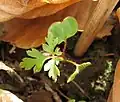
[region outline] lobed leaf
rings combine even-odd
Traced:
[[[77,67],[75,71],[71,74],[67,81],[67,83],[68,83],[74,80],[75,78],[79,73],[79,68]]]
[[[48,71],[48,75],[50,79],[51,78],[56,82],[57,81],[57,77],[60,76],[60,72],[57,66],[55,65],[58,64],[58,60],[54,59],[52,59],[48,61],[44,66],[44,71]]]
[[[54,38],[52,33],[49,33],[47,37],[45,39],[47,44],[43,44],[42,46],[43,50],[49,53],[53,54],[54,52],[54,50],[58,43],[58,38]]]
[[[52,67],[51,67],[48,73],[48,76],[54,80],[56,83],[57,79],[57,76],[60,76],[60,72],[57,66],[55,65]]]
[[[40,52],[38,50],[35,49],[29,50],[27,51],[27,53],[29,57],[28,58],[24,58],[20,64],[20,65],[22,68],[25,68],[25,70],[29,70],[33,68],[34,69],[34,73],[41,71],[42,67],[47,58],[47,57],[45,56]],[[30,57],[30,58],[29,58]],[[34,68],[33,67],[34,67]]]
[[[61,53],[60,48],[57,47],[55,50],[54,54],[58,56],[62,55],[62,51]]]
[[[79,73],[81,71],[87,67],[91,65],[91,63],[89,62],[85,62],[87,63],[77,64],[76,65],[76,69],[70,76],[67,81],[67,83],[68,83],[74,80],[75,78]]]
[[[34,58],[38,58],[42,56],[42,53],[36,49],[32,48],[32,49],[27,51],[27,55]]]

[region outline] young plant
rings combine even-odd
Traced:
[[[59,75],[60,77],[60,71],[58,67],[58,66],[61,61],[65,61],[74,64],[76,66],[76,70],[75,71],[68,79],[68,83],[74,79],[77,74],[79,74],[80,71],[90,65],[92,64],[89,62],[81,64],[78,64],[70,60],[65,60],[62,56],[63,52],[61,52],[59,47],[57,46],[63,42],[66,43],[66,40],[71,37],[75,35],[78,30],[78,25],[76,20],[72,17],[67,17],[61,22],[56,22],[51,25],[48,30],[48,34],[46,38],[45,39],[46,43],[42,44],[43,51],[41,51],[41,52],[33,48],[32,49],[27,51],[27,54],[29,57],[24,58],[20,64],[20,66],[26,70],[30,70],[32,67],[34,71],[34,73],[39,72],[40,72],[43,67],[45,72],[46,70],[48,73],[49,78],[51,78],[56,82]]]

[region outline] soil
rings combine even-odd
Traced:
[[[116,64],[118,59],[119,59],[120,53],[119,54],[120,48],[120,39],[119,41],[120,33],[120,25],[118,24],[112,31],[112,36],[105,38],[101,40],[97,40],[93,42],[88,51],[84,56],[80,58],[76,58],[73,53],[73,47],[75,44],[79,35],[79,34],[69,39],[68,40],[66,52],[66,59],[70,59],[75,61],[78,63],[88,62],[88,61],[92,63],[92,66],[91,66],[80,72],[80,74],[76,77],[74,81],[68,84],[66,84],[67,77],[75,70],[75,66],[69,63],[63,62],[59,65],[61,71],[61,75],[58,80],[56,84],[50,79],[47,77],[47,73],[42,72],[34,74],[32,70],[28,71],[22,70],[19,66],[19,62],[20,64],[22,57],[23,59],[26,55],[25,50],[17,48],[14,53],[10,54],[9,52],[12,47],[12,46],[7,43],[1,42],[0,45],[1,48],[0,53],[0,58],[4,63],[10,67],[14,68],[14,69],[21,77],[24,81],[24,83],[19,82],[15,77],[11,77],[6,71],[2,70],[0,70],[0,88],[6,89],[9,90],[26,102],[67,102],[67,98],[76,99],[76,102],[83,100],[87,102],[107,102],[107,98],[113,82],[114,73]],[[112,69],[108,78],[106,79],[104,74],[107,67],[107,61],[112,61]],[[106,86],[105,87],[103,82],[105,82]],[[102,76],[102,79],[99,78]]]

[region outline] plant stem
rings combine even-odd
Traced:
[[[63,58],[65,58],[65,53],[67,45],[67,41],[64,42],[63,54]]]
[[[76,66],[77,66],[77,63],[73,61],[69,60],[65,60],[65,61],[70,63]]]

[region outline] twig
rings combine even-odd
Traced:
[[[70,100],[70,98],[63,93],[58,89],[56,89],[59,93],[59,94],[68,100]]]
[[[81,85],[78,85],[74,80],[70,83],[72,83],[79,89],[81,93],[89,99],[90,99],[90,98],[80,86]],[[68,78],[68,75],[64,74],[67,78]]]
[[[45,89],[50,92],[52,93],[53,97],[56,102],[62,102],[62,101],[56,92],[52,90],[52,89],[46,82],[45,84]]]
[[[7,66],[2,62],[0,60],[0,70],[5,70],[8,74],[22,85],[24,85],[24,81],[21,76],[20,76],[11,68]]]
[[[16,47],[14,46],[9,50],[9,54],[15,53],[15,51]]]

